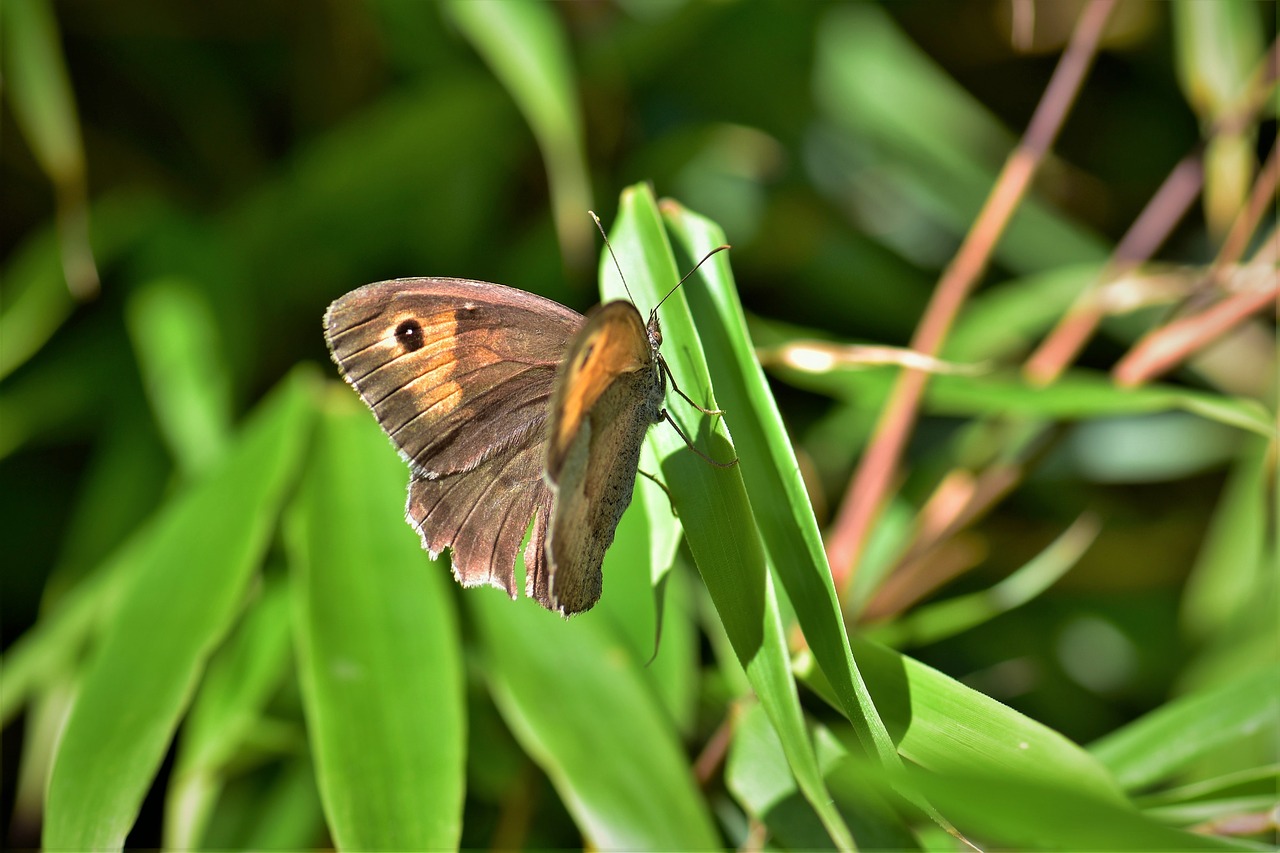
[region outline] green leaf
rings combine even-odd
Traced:
[[[568,42],[552,5],[532,0],[456,0],[444,7],[512,96],[537,138],[547,169],[552,198],[554,216],[563,251],[573,261],[585,260],[589,252],[591,232],[583,212],[591,207],[591,193],[583,142],[582,120]]]
[[[1180,0],[1171,5],[1175,41],[1178,78],[1188,102],[1202,119],[1211,120],[1238,106],[1264,49],[1257,4],[1236,0],[1221,0],[1215,3],[1202,3]]]
[[[773,840],[790,849],[828,849],[831,845],[811,810],[806,808],[793,780],[786,772],[785,754],[777,737],[758,705],[751,705],[738,715],[725,770],[726,784],[749,814],[766,825]],[[819,723],[811,726],[822,770],[835,799],[863,846],[872,849],[912,850],[920,846],[901,815],[890,804],[901,800],[883,785],[893,768],[857,760],[850,754],[863,755],[852,727],[844,724],[840,738]],[[872,784],[872,777],[880,781],[880,785]]]
[[[619,636],[626,640],[632,659],[652,686],[683,737],[692,733],[698,697],[698,635],[688,584],[690,579],[672,569],[679,540],[668,542],[663,530],[680,534],[668,497],[651,480],[639,476],[631,507],[622,517],[603,567],[609,591],[594,608],[612,620]],[[652,568],[660,562],[664,563],[659,595],[655,596]]]
[[[85,180],[85,155],[74,97],[51,4],[45,0],[29,0],[25,2],[0,4],[0,47],[7,100],[33,154],[56,187],[57,219],[63,269],[68,290],[79,299],[97,294],[98,276],[89,240],[88,195]]]
[[[66,593],[49,616],[18,638],[0,661],[3,665],[4,689],[0,691],[0,724],[8,724],[35,692],[48,686],[66,673],[103,616],[114,612],[146,562],[145,551],[154,535],[149,529],[122,546],[110,559],[90,572],[84,580]]]
[[[870,195],[882,202],[877,209],[860,211],[861,218],[884,239],[895,241],[904,255],[932,263],[936,257],[920,256],[923,250],[949,254],[953,249],[952,239],[966,231],[994,183],[1003,155],[1012,148],[1014,138],[981,104],[904,33],[885,9],[873,4],[842,4],[831,7],[818,28],[813,83],[819,113],[835,126],[845,154],[836,187],[854,198]],[[994,251],[998,263],[1022,275],[1071,264],[1104,261],[1108,251],[1101,238],[1032,197],[1024,202]],[[869,180],[877,185],[872,192],[865,185]]]
[[[893,646],[930,644],[963,632],[1026,603],[1042,593],[1074,566],[1096,539],[1100,531],[1100,523],[1094,515],[1082,515],[1077,521],[1034,558],[999,582],[985,589],[922,606],[894,621],[870,629],[864,637]]]
[[[261,720],[265,705],[286,674],[291,648],[288,586],[280,580],[269,581],[211,662],[183,727],[179,749],[166,796],[165,847],[169,849],[195,849],[203,845],[206,826],[228,776],[254,725]]]
[[[76,304],[67,289],[57,233],[53,228],[35,228],[30,236],[12,250],[0,272],[5,286],[5,297],[0,303],[0,378],[5,378],[43,347],[71,314]],[[100,264],[110,264],[136,246],[138,240],[149,239],[174,213],[173,208],[156,198],[132,192],[105,195],[94,200],[91,213],[93,252]],[[6,410],[0,412],[0,457],[24,440],[48,428],[44,412],[26,412],[21,405],[10,411],[11,401],[1,400]],[[4,3],[9,8],[24,4]]]
[[[1020,358],[1045,334],[1056,325],[1080,294],[1087,291],[1102,270],[1102,264],[1088,263],[1051,269],[980,290],[969,298],[952,331],[947,337],[941,356],[948,361],[973,363],[991,359]]]
[[[231,416],[231,384],[208,301],[192,282],[179,279],[157,279],[131,293],[126,313],[130,333],[155,416],[180,468],[190,477],[215,461],[225,448]]]
[[[1280,765],[1271,764],[1200,780],[1178,787],[1159,791],[1135,799],[1145,813],[1157,819],[1182,825],[1195,825],[1222,818],[1231,819],[1248,813],[1265,814],[1275,803],[1276,793],[1280,788]]]
[[[1069,779],[1073,787],[1096,799],[1122,803],[1125,799],[1114,779],[1096,758],[1058,733],[922,663],[877,644],[854,637],[854,653],[884,721],[904,758],[938,774],[988,774],[1048,783]],[[820,672],[803,657],[796,666],[808,685],[835,707],[839,707]]]
[[[76,179],[84,172],[84,156],[74,96],[61,50],[60,37],[51,5],[47,0],[32,0],[22,3],[5,3],[3,8],[4,58],[7,98],[27,140],[45,172],[56,180]]]
[[[774,840],[788,849],[832,849],[832,843],[813,810],[807,806],[788,769],[786,755],[767,717],[757,704],[742,711],[735,724],[732,743],[726,759],[725,784],[750,815],[767,826]]]
[[[55,756],[48,793],[42,844],[49,849],[121,848],[142,804],[209,654],[229,629],[242,603],[246,582],[263,557],[281,503],[305,444],[311,412],[308,374],[298,372],[251,421],[225,459],[206,478],[174,502],[150,528],[144,541],[131,551],[130,583],[86,673]]]
[[[440,566],[430,564],[413,530],[403,522],[403,496],[409,474],[372,419],[346,387],[331,385],[304,483],[289,519],[290,559],[294,584],[295,625],[305,712],[321,795],[334,842],[346,849],[435,849],[455,847],[460,839],[464,782],[465,715],[461,655],[450,580]]]
[[[1280,666],[1272,665],[1225,685],[1177,699],[1093,743],[1089,750],[1112,771],[1125,790],[1133,791],[1168,778],[1198,758],[1236,742],[1259,735],[1269,727],[1273,730],[1280,713]]]
[[[525,598],[512,602],[495,589],[475,589],[464,594],[482,637],[491,692],[505,720],[527,753],[543,768],[593,849],[713,849],[722,846],[673,724],[609,617],[597,609],[566,621]],[[606,578],[616,573],[615,546],[606,559]],[[628,568],[643,571],[644,560],[630,560]],[[607,583],[604,598],[616,595]]]
[[[1041,387],[1025,381],[1021,376],[1005,372],[994,372],[978,376],[942,375],[932,377],[924,401],[924,410],[931,414],[964,416],[985,415],[1023,415],[1057,419],[1083,419],[1177,411],[1184,411],[1243,430],[1269,437],[1274,430],[1269,412],[1259,401],[1158,384],[1122,389],[1104,375],[1076,369],[1064,375],[1053,385]],[[776,369],[777,376],[795,385],[843,399],[856,400],[863,406],[874,408],[887,396],[896,371],[879,368],[838,367],[824,372],[804,372],[791,368]]]
[[[695,281],[683,293],[696,314],[710,369],[718,384],[718,400],[730,412],[726,416],[740,460],[740,469],[749,494],[763,496],[750,505],[772,564],[782,583],[815,657],[839,697],[841,709],[854,724],[864,748],[892,765],[897,763],[896,752],[855,665],[821,537],[782,417],[755,355],[726,258],[722,254],[699,269],[706,286]],[[724,234],[709,221],[670,202],[663,203],[664,216],[693,259],[724,243]]]
[[[1241,849],[1239,844],[1222,839],[1175,830],[1142,814],[1128,804],[1099,798],[1072,785],[1070,780],[1024,780],[1005,774],[954,773],[945,775],[914,773],[911,780],[971,838],[979,839],[984,847],[1001,847],[1009,849],[1202,851]]]
[[[720,469],[695,456],[676,432],[661,423],[648,433],[662,461],[662,473],[674,499],[690,548],[737,656],[780,737],[801,789],[840,848],[854,846],[846,825],[830,803],[804,723],[790,666],[781,618],[743,478],[738,466]],[[674,258],[652,192],[642,184],[624,191],[610,241],[642,312],[658,303],[678,280]],[[715,409],[706,363],[695,326],[683,293],[677,289],[662,305],[661,316],[665,339],[663,354],[678,386],[702,406]],[[668,410],[701,451],[720,461],[733,458],[734,450],[726,439],[724,424],[699,413],[671,394]],[[620,297],[625,291],[607,254],[601,261],[602,295],[606,298]],[[731,362],[733,352],[722,353],[722,362]]]
[[[1201,639],[1216,635],[1238,618],[1254,596],[1265,594],[1267,519],[1267,491],[1274,480],[1273,441],[1252,438],[1238,455],[1214,513],[1183,595],[1182,618],[1190,634]]]

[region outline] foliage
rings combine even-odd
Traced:
[[[1054,101],[1048,82],[1082,12],[1080,4],[499,2],[199,5],[3,0],[5,252],[0,310],[0,472],[6,559],[0,668],[5,839],[16,846],[418,849],[473,847],[963,849],[965,845],[1063,849],[1206,849],[1276,845],[1280,680],[1275,525],[1275,323],[1276,238],[1275,9],[1250,2],[1117,5],[1075,101]],[[402,521],[406,468],[326,359],[319,324],[327,303],[360,283],[404,275],[451,275],[507,282],[578,307],[629,294],[646,314],[702,256],[728,240],[659,310],[672,376],[713,418],[669,394],[668,409],[699,451],[735,466],[708,466],[665,424],[649,431],[639,485],[607,558],[600,605],[569,621],[491,589],[460,590]],[[1039,105],[1064,117],[1063,133],[1006,228],[985,231],[984,199],[1014,183],[1003,166]],[[983,257],[939,346],[903,350],[970,250]],[[849,485],[888,460],[867,535],[851,535]],[[921,369],[928,383],[902,423],[889,416]],[[626,287],[585,212],[597,203]]]

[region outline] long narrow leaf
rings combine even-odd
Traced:
[[[1273,665],[1215,689],[1183,697],[1108,735],[1091,745],[1090,751],[1110,769],[1126,790],[1133,790],[1166,778],[1197,758],[1238,740],[1252,736],[1269,726],[1273,729],[1280,716],[1280,666]]]
[[[854,637],[854,652],[888,729],[893,735],[902,756],[939,774],[1005,775],[1031,781],[1058,782],[1068,778],[1073,786],[1091,798],[1121,802],[1126,798],[1101,762],[1057,732],[926,665],[877,644]],[[820,671],[800,660],[798,668],[811,688],[838,707]]]
[[[340,849],[436,849],[457,846],[460,837],[464,781],[465,716],[461,657],[450,581],[441,566],[429,564],[413,531],[403,521],[403,495],[408,474],[369,415],[344,388],[332,388],[304,485],[290,518],[289,540],[294,583],[295,624],[305,711],[321,795],[331,831]]]
[[[897,762],[896,751],[854,662],[818,527],[779,411],[755,355],[725,257],[714,258],[700,270],[708,286],[690,286],[685,295],[700,320],[699,327],[711,369],[719,384],[718,400],[727,408],[744,479],[750,494],[761,496],[751,505],[772,563],[781,579],[811,650],[838,695],[842,710],[853,723],[865,750],[892,764]],[[694,258],[724,242],[724,234],[710,222],[668,201],[663,207],[664,216]]]
[[[717,468],[696,457],[673,430],[661,424],[648,435],[663,460],[662,473],[676,503],[691,550],[738,657],[780,737],[798,783],[838,846],[851,847],[854,841],[826,791],[804,723],[790,666],[778,606],[742,475],[738,468]],[[611,242],[642,312],[656,305],[677,281],[674,257],[651,191],[643,184],[624,191]],[[679,290],[662,304],[661,317],[666,342],[662,351],[679,388],[706,408],[714,407],[706,363],[685,297]],[[672,394],[669,408],[688,436],[710,457],[727,461],[734,452],[724,435],[724,426],[695,411]],[[601,278],[603,295],[610,298],[625,295],[611,261],[604,261]]]
[[[721,844],[672,722],[608,617],[593,610],[567,622],[526,599],[513,602],[494,590],[480,589],[465,593],[486,648],[487,668],[495,701],[519,742],[547,774],[592,847],[613,850],[711,849]],[[619,567],[616,561],[606,560],[606,576]],[[626,568],[643,569],[643,561],[634,560]]]
[[[132,554],[139,564],[82,684],[58,748],[49,784],[43,842],[48,849],[120,849],[139,811],[206,660],[235,618],[250,573],[257,567],[270,540],[279,507],[304,447],[311,412],[308,374],[296,374],[250,424],[226,458],[202,483],[170,507],[153,529],[147,542]]]
[[[264,590],[211,662],[183,728],[180,744],[166,799],[165,846],[171,849],[193,849],[201,846],[210,817],[235,760],[256,723],[260,723],[266,703],[285,676],[290,654],[289,590],[284,582],[277,579],[264,584]]]

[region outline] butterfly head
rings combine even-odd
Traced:
[[[651,312],[646,326],[646,330],[650,345],[653,350],[657,352],[661,345],[663,340],[657,313],[656,306]]]

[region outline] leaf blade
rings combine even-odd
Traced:
[[[401,499],[408,474],[370,417],[344,389],[333,386],[333,400],[321,420],[307,475],[289,520],[296,632],[304,706],[322,800],[336,845],[352,849],[430,849],[455,847],[460,839],[464,781],[465,716],[460,651],[450,585],[439,566],[428,564],[414,533],[404,522]]]

